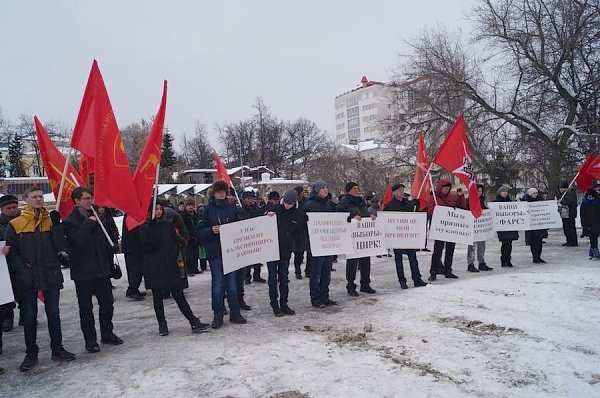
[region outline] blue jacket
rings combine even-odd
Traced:
[[[312,192],[309,198],[303,203],[302,210],[305,212],[332,212],[334,211],[330,203],[328,198],[321,198],[316,195],[316,193]]]
[[[208,260],[218,258],[222,258],[221,252],[220,235],[212,233],[212,227],[216,225],[221,225],[238,221],[238,212],[235,205],[228,203],[226,199],[221,200],[217,200],[213,198],[209,202],[204,211],[202,223],[197,224],[196,231],[200,241],[205,247]]]

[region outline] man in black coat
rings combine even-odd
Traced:
[[[184,207],[184,211],[179,212],[184,222],[189,235],[189,237],[183,251],[188,276],[192,277],[202,272],[198,269],[199,251],[199,240],[196,235],[195,231],[199,220],[196,210],[195,202],[193,198],[187,198]]]
[[[19,216],[21,213],[18,206],[18,199],[12,195],[3,195],[0,199],[0,240],[5,240],[6,231],[11,220]],[[2,348],[1,339],[1,335],[2,331],[7,332],[12,331],[14,324],[14,313],[15,303],[7,304],[0,307],[0,353]],[[14,287],[14,276],[11,272],[11,281]],[[8,249],[5,248],[4,252],[2,254],[8,254]]]
[[[240,220],[253,218],[265,215],[264,208],[257,207],[257,200],[255,194],[250,191],[244,191],[241,196],[242,201],[242,205],[239,211],[239,216]],[[252,281],[257,282],[266,283],[266,280],[260,276],[261,268],[261,264],[255,264],[245,268],[245,280],[246,284],[250,284]],[[250,273],[253,269],[253,275]]]
[[[575,221],[577,217],[577,196],[574,190],[570,188],[568,182],[562,182],[559,191],[557,194],[558,198],[563,198],[560,202],[563,208],[561,211],[561,215],[563,226],[563,231],[567,241],[561,246],[578,246],[578,242]]]
[[[76,206],[63,223],[70,250],[70,260],[71,278],[75,283],[82,331],[84,335],[86,350],[92,354],[100,351],[98,344],[93,311],[92,298],[93,294],[97,297],[99,309],[99,319],[101,335],[101,342],[105,344],[120,345],[124,341],[113,333],[113,305],[114,301],[110,279],[111,269],[110,259],[113,250],[104,234],[92,209],[93,193],[89,188],[79,187],[73,190],[71,197]]]
[[[336,207],[336,212],[349,212],[348,221],[349,223],[353,218],[360,221],[362,217],[370,217],[375,220],[376,215],[370,215],[366,203],[360,194],[360,189],[357,183],[353,182],[348,182],[345,187],[346,194]],[[370,257],[361,257],[363,258],[346,259],[346,269],[347,289],[349,296],[358,296],[355,282],[357,268],[360,269],[361,276],[360,281],[360,291],[370,294],[376,293],[376,291],[370,287]]]

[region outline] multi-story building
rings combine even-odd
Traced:
[[[389,111],[389,87],[384,83],[376,81],[369,81],[366,76],[363,76],[359,85],[352,90],[339,95],[335,99],[336,143],[341,144],[354,144],[365,141],[381,139],[383,136],[379,122],[385,118]]]

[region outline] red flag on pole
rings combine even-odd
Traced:
[[[93,163],[92,159],[83,154],[81,154],[79,164],[79,173],[82,179],[82,186],[88,186],[89,184],[89,175],[92,173],[93,169]]]
[[[216,177],[218,180],[222,180],[226,181],[229,186],[233,188],[233,185],[230,177],[221,159],[216,150],[214,150],[214,158],[217,172],[216,173]]]
[[[590,163],[586,169],[586,173],[594,177],[595,178],[600,180],[600,155],[597,155],[594,160],[590,162]]]
[[[466,132],[466,126],[462,113],[456,120],[433,160],[433,162],[450,172],[458,178],[468,187],[469,195],[469,207],[474,217],[479,218],[482,212],[481,204],[477,191],[476,177],[473,168],[469,145]]]
[[[150,131],[148,139],[145,145],[133,177],[134,185],[138,194],[140,209],[142,213],[146,214],[152,198],[152,194],[156,180],[157,172],[160,164],[162,152],[161,152],[163,136],[163,132],[166,109],[167,91],[167,81],[164,81],[162,100]],[[128,215],[125,223],[129,231],[140,225],[145,221],[146,218],[138,219]]]
[[[593,175],[589,174],[587,170],[590,164],[594,161],[595,155],[594,150],[591,150],[583,163],[580,167],[578,171],[576,179],[576,183],[580,191],[583,193],[592,188],[594,184],[594,179]]]
[[[430,166],[425,147],[424,134],[421,130],[419,133],[419,141],[417,154],[415,175],[411,187],[411,195],[415,198],[419,200],[419,210],[424,210],[427,206],[428,201],[431,194],[431,184],[427,175]]]
[[[385,207],[392,199],[392,195],[391,184],[389,180],[388,179],[384,196],[382,200],[382,207],[385,208]]]
[[[37,141],[45,172],[55,197],[58,197],[58,192],[63,171],[66,160],[63,155],[52,141],[39,119],[35,115],[34,120],[37,136]],[[71,193],[78,185],[77,183],[81,181],[81,178],[73,166],[69,164],[59,208],[63,216],[68,215],[74,207],[71,197]],[[72,180],[74,175],[77,181]]]
[[[102,206],[117,208],[122,210],[137,219],[144,219],[145,213],[140,212],[139,202],[137,197],[124,148],[106,88],[96,60],[94,60],[71,141],[71,146],[93,160],[94,168],[94,189],[95,203]]]

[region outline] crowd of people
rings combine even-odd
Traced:
[[[124,254],[128,286],[125,296],[132,300],[145,300],[146,292],[139,291],[143,280],[147,292],[151,290],[159,335],[169,335],[163,300],[172,297],[194,333],[221,328],[227,314],[231,324],[243,324],[247,322],[241,311],[252,310],[244,298],[244,285],[252,283],[268,283],[269,300],[275,317],[295,315],[288,302],[289,287],[288,270],[293,256],[295,277],[302,280],[302,265],[306,257],[305,277],[309,277],[309,295],[312,306],[316,309],[338,305],[329,295],[332,267],[338,256],[312,256],[310,248],[307,225],[307,212],[339,212],[347,214],[347,221],[375,218],[382,209],[379,196],[374,194],[363,197],[358,183],[347,182],[343,196],[334,201],[326,181],[316,179],[309,194],[302,186],[282,193],[270,192],[266,202],[260,203],[253,192],[243,191],[239,204],[235,191],[224,181],[218,179],[209,190],[207,205],[197,207],[193,199],[180,203],[175,210],[168,201],[159,200],[148,209],[148,217],[143,225],[129,230],[124,219],[122,239],[109,209],[93,206],[93,191],[82,186],[73,190],[71,197],[76,207],[62,219],[57,211],[48,211],[44,206],[42,190],[38,187],[29,188],[24,195],[25,207],[20,211],[15,195],[0,196],[0,231],[6,243],[1,252],[6,256],[15,298],[19,308],[19,323],[24,329],[26,355],[20,366],[21,371],[30,371],[38,362],[37,330],[38,298],[43,297],[53,361],[72,361],[77,357],[63,347],[59,307],[60,293],[64,283],[62,268],[68,268],[76,289],[81,327],[86,349],[90,354],[100,352],[92,302],[95,295],[99,308],[100,344],[120,345],[124,341],[113,332],[114,301],[111,277],[115,277],[114,255],[121,250]],[[261,276],[262,264],[255,264],[225,274],[219,235],[221,225],[264,215],[276,216],[279,245],[279,260],[266,263],[267,280]],[[598,238],[600,231],[600,183],[586,192],[581,203],[580,214],[583,233],[590,241],[589,259],[599,259]],[[210,324],[201,322],[191,308],[184,294],[189,278],[209,270],[211,274],[211,299],[213,318]],[[376,294],[370,279],[371,258],[346,259],[347,295]],[[577,215],[577,196],[566,182],[557,193],[567,246],[578,246],[575,222]],[[428,280],[433,283],[439,274],[454,280],[453,263],[455,242],[434,241]],[[440,179],[426,209],[430,219],[437,205],[468,209],[468,203],[461,188],[453,192],[449,180]],[[407,256],[414,288],[426,286],[419,268],[416,251],[423,249],[393,249],[398,280],[401,289],[408,289],[402,257]],[[392,197],[382,211],[415,212],[420,208],[418,201],[405,192],[405,184],[397,183],[391,187]],[[467,268],[469,272],[492,271],[485,261],[485,242],[476,242],[467,249]],[[535,264],[546,263],[541,257],[546,230],[527,230],[524,236]],[[512,267],[512,242],[519,239],[519,231],[497,232],[501,244],[500,267]],[[0,305],[0,354],[2,349],[2,332],[14,329],[15,303]],[[530,188],[520,200],[531,202],[544,200],[536,188]],[[500,187],[494,201],[510,202],[509,188]],[[482,208],[487,208],[485,188],[480,184],[478,193]],[[355,282],[360,272],[359,287]]]

